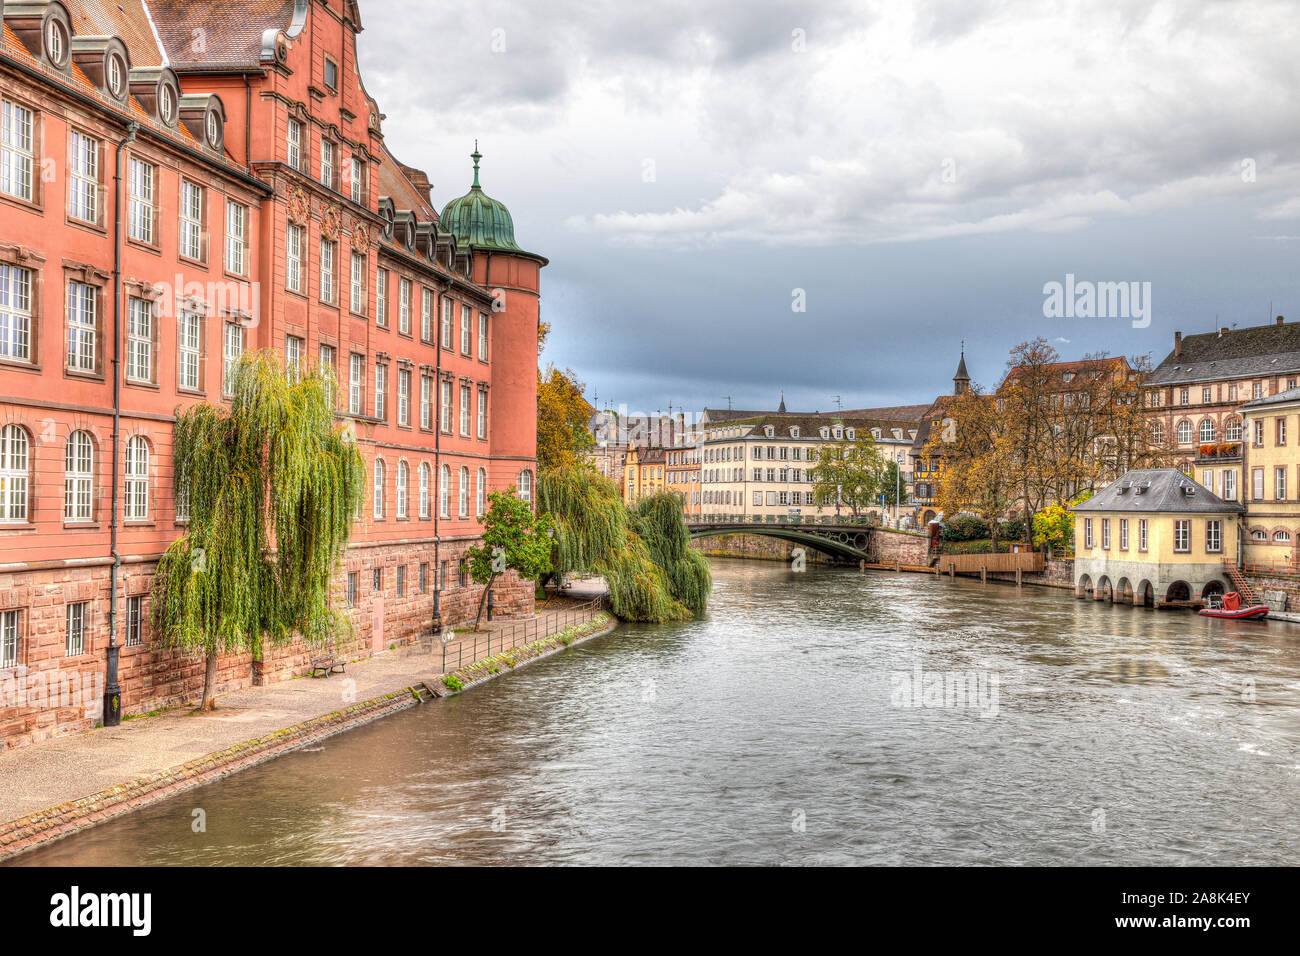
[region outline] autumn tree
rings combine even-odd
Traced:
[[[996,399],[981,392],[979,386],[973,385],[963,394],[949,399],[945,415],[953,421],[951,427],[935,430],[926,446],[929,453],[941,456],[945,466],[944,477],[938,488],[938,506],[947,514],[972,513],[985,520],[991,529],[993,548],[997,549],[999,523],[1017,497],[1011,479],[1013,471],[1008,460],[1012,450],[1006,416],[1000,412]]]
[[[822,445],[818,451],[817,463],[810,471],[815,499],[822,505],[843,504],[849,508],[855,517],[875,503],[884,483],[885,461],[869,430],[855,429],[853,439],[846,428],[842,438]]]
[[[583,460],[582,453],[595,444],[589,428],[593,409],[583,396],[584,387],[572,370],[561,371],[549,364],[544,374],[539,368],[538,375],[537,427],[537,461],[539,471],[562,469],[576,466]]]

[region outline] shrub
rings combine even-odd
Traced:
[[[454,674],[444,677],[443,682],[446,687],[453,692],[457,692],[463,689],[464,684],[459,676]]]
[[[958,515],[944,522],[942,536],[945,541],[966,541],[987,538],[991,535],[988,523],[979,517],[968,515]]]

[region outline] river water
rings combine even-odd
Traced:
[[[455,698],[415,708],[103,825],[19,860],[28,864],[1017,864],[1288,864],[1300,859],[1300,625],[1210,621],[1185,612],[1157,612],[1074,600],[1064,591],[818,567],[797,574],[782,563],[714,561],[716,588],[707,620],[671,626],[627,626]],[[207,827],[196,834],[196,809]]]

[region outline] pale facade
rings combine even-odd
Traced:
[[[1296,565],[1300,553],[1297,549],[1300,538],[1300,388],[1293,388],[1246,404],[1240,407],[1246,439],[1242,444],[1246,515],[1244,539],[1244,562],[1253,565]]]

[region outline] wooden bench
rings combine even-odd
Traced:
[[[336,659],[330,655],[312,658],[310,676],[314,678],[318,676],[327,678],[334,673],[345,673],[345,661]]]

